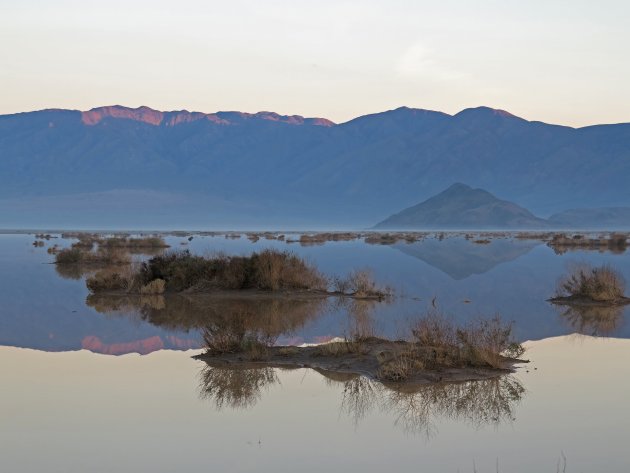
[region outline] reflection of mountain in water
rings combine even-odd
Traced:
[[[409,433],[431,436],[436,433],[436,419],[446,418],[467,423],[477,428],[487,425],[496,425],[514,420],[514,408],[525,394],[525,389],[515,377],[506,375],[486,380],[414,386],[382,383],[358,375],[315,370],[325,377],[328,384],[332,387],[339,385],[342,389],[340,410],[358,423],[374,410],[379,410],[393,416],[395,424]],[[200,397],[214,403],[217,409],[227,408],[240,409],[252,408],[270,386],[280,382],[276,368],[252,363],[241,366],[210,363],[206,361],[200,373]]]
[[[500,264],[514,260],[526,254],[541,243],[532,240],[494,239],[488,244],[480,244],[460,238],[449,238],[442,241],[438,240],[428,239],[409,244],[405,243],[395,243],[392,247],[408,255],[421,260],[445,273],[455,280],[462,280],[474,274],[481,274],[489,271]]]

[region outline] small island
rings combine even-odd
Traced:
[[[466,326],[458,326],[450,319],[435,312],[414,321],[407,340],[392,340],[358,333],[344,339],[336,339],[324,344],[309,346],[274,346],[274,340],[261,333],[254,333],[236,329],[228,331],[223,326],[204,330],[206,351],[195,357],[215,367],[244,366],[252,367],[309,368],[335,373],[357,374],[384,383],[403,383],[407,385],[418,385],[445,382],[471,381],[491,378],[513,372],[516,364],[526,362],[518,358],[524,353],[523,347],[512,339],[512,326],[502,322],[500,318],[480,319]]]
[[[559,281],[558,288],[556,295],[547,301],[557,305],[603,307],[615,307],[630,304],[630,298],[625,295],[625,282],[621,273],[606,265],[595,268],[585,265],[574,269],[568,276]]]
[[[270,294],[282,296],[295,295],[318,297],[336,296],[363,299],[383,300],[393,295],[391,288],[377,286],[368,270],[353,271],[344,278],[328,278],[312,265],[291,252],[272,249],[267,249],[245,256],[230,256],[219,254],[208,256],[194,255],[187,250],[170,252],[152,257],[147,261],[136,264],[118,257],[114,265],[105,267],[86,279],[87,288],[94,294],[138,294],[145,295],[169,293],[207,293],[219,295],[236,291],[244,295],[252,296]],[[106,257],[99,257],[103,252],[100,247],[95,253],[91,248],[85,256],[78,247],[68,250],[80,254],[71,264],[97,260],[111,262],[110,252],[105,252]],[[57,255],[57,265],[67,264],[63,253]]]

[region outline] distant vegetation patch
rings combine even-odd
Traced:
[[[79,240],[70,246],[70,248],[62,249],[56,248],[49,253],[55,254],[55,263],[59,265],[76,264],[109,264],[113,265],[126,264],[130,263],[129,253],[131,253],[135,250],[160,250],[168,247],[163,238],[159,237],[130,238],[124,237],[118,237],[104,238],[98,235],[82,233],[70,236]]]
[[[569,250],[580,249],[605,251],[607,250],[616,253],[621,253],[625,252],[628,246],[628,234],[622,233],[613,233],[608,235],[601,235],[597,237],[592,237],[582,234],[569,235],[565,234],[555,234],[547,244],[558,254],[562,254]]]

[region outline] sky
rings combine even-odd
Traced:
[[[626,0],[478,0],[472,1],[377,0],[228,0],[107,0],[0,0],[0,114],[51,108],[88,109],[104,105],[148,106],[162,110],[226,111],[266,111],[324,117],[340,123],[357,116],[405,106],[455,113],[465,108],[483,105],[506,110],[527,119],[576,126],[604,123],[630,122],[630,3]]]

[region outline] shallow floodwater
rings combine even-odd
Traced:
[[[203,382],[204,363],[190,358],[194,352],[159,351],[148,355],[103,356],[87,352],[55,353],[0,347],[0,371],[3,375],[3,388],[0,394],[0,447],[3,471],[38,472],[231,471],[349,471],[496,472],[497,461],[501,472],[554,472],[565,455],[568,472],[626,472],[630,470],[627,442],[630,437],[630,412],[626,407],[630,384],[630,369],[627,363],[630,341],[570,336],[527,343],[530,362],[512,377],[526,389],[520,400],[509,405],[510,415],[497,420],[483,413],[504,412],[504,406],[488,409],[487,403],[494,393],[469,391],[469,397],[452,404],[401,395],[384,399],[367,396],[356,399],[349,395],[347,382],[329,380],[311,369],[273,370],[273,382],[256,384],[261,389],[235,390],[236,396],[227,399],[217,384],[209,394]]]
[[[378,282],[392,286],[397,296],[389,303],[338,303],[334,301],[270,301],[229,299],[221,302],[185,297],[149,297],[141,301],[90,296],[85,286],[85,273],[56,267],[46,249],[53,245],[67,246],[74,241],[57,238],[33,248],[33,235],[0,234],[0,370],[0,471],[38,472],[181,471],[344,471],[503,472],[562,471],[566,460],[566,472],[630,472],[627,442],[630,437],[630,411],[626,408],[630,389],[628,308],[601,312],[566,312],[546,303],[566,269],[580,263],[609,264],[630,280],[630,253],[578,251],[557,255],[542,242],[499,237],[482,246],[457,236],[391,245],[369,245],[362,241],[332,242],[313,247],[272,240],[229,239],[222,236],[167,237],[172,248],[201,253],[245,254],[268,247],[288,249],[308,259],[328,276],[343,275],[355,269],[369,268]],[[251,326],[272,332],[280,343],[316,342],[347,334],[357,324],[388,336],[404,335],[412,318],[434,306],[461,321],[498,313],[512,322],[518,339],[527,341],[529,364],[521,366],[515,374],[487,381],[435,386],[415,392],[389,387],[362,378],[303,369],[221,370],[191,358],[202,348],[202,330],[243,316]]]
[[[618,254],[589,251],[572,251],[558,256],[542,242],[501,238],[481,246],[458,236],[441,240],[431,238],[411,244],[402,242],[391,246],[366,244],[361,241],[331,242],[318,246],[306,246],[262,239],[253,244],[245,238],[235,239],[195,236],[191,242],[184,238],[167,237],[173,249],[187,249],[202,254],[220,251],[229,254],[244,254],[270,247],[290,250],[306,258],[329,276],[343,276],[356,269],[368,268],[380,284],[392,286],[397,295],[392,302],[361,307],[361,317],[367,319],[375,332],[392,337],[405,334],[413,317],[424,313],[435,304],[439,310],[461,321],[474,317],[500,314],[506,321],[513,321],[516,338],[533,340],[578,332],[586,334],[630,338],[630,326],[626,323],[630,307],[614,309],[605,314],[567,312],[546,302],[554,293],[558,279],[573,265],[584,263],[608,264],[617,269],[630,281],[630,252]],[[199,307],[186,301],[150,300],[142,311],[120,301],[88,298],[84,277],[71,271],[58,271],[46,249],[54,244],[69,245],[73,240],[51,239],[41,248],[33,248],[33,235],[0,235],[0,264],[3,270],[0,276],[0,345],[59,351],[85,349],[106,354],[147,353],[161,349],[188,349],[201,347],[200,324],[209,307]],[[279,343],[315,342],[347,334],[356,316],[348,306],[337,307],[332,303],[321,306],[265,308],[267,313],[275,309],[277,318],[292,316],[291,323],[280,330]],[[172,324],[174,312],[182,323]]]

